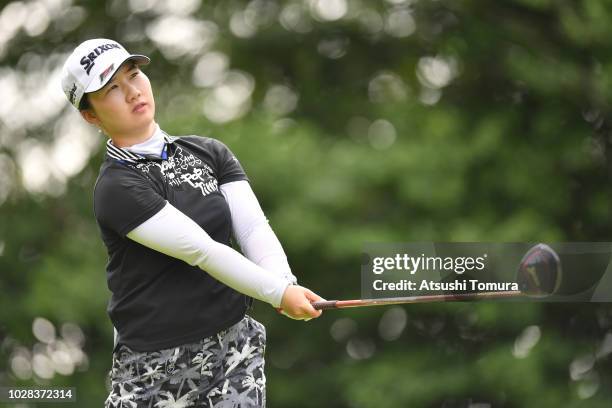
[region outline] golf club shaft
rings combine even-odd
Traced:
[[[490,292],[444,295],[431,295],[407,297],[372,299],[342,300],[336,300],[313,302],[312,305],[317,310],[322,310],[346,308],[359,307],[401,304],[406,304],[455,301],[474,300],[492,299],[513,297],[522,296],[522,292],[518,291],[501,291],[499,292]]]

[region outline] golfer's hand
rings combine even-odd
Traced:
[[[323,298],[306,288],[296,285],[289,285],[286,289],[283,295],[279,311],[283,314],[293,319],[304,320],[309,320],[318,317],[322,314],[322,311],[316,310],[312,307],[311,302],[324,300]]]

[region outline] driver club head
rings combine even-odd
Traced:
[[[517,280],[521,292],[528,296],[537,297],[544,297],[554,294],[559,288],[561,284],[561,278],[562,272],[560,259],[558,255],[552,248],[545,244],[539,243],[531,248],[523,257],[518,267]]]

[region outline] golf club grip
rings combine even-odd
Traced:
[[[319,310],[325,310],[332,309],[336,308],[336,303],[337,305],[338,300],[331,300],[327,301],[324,301],[312,302],[312,305],[314,309]]]

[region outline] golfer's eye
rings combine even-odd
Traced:
[[[133,78],[137,76],[139,72],[138,71],[134,72],[131,76],[131,78]]]
[[[107,93],[111,92],[112,90],[117,88],[118,86],[116,84],[112,84],[114,85],[111,85],[107,91]]]

